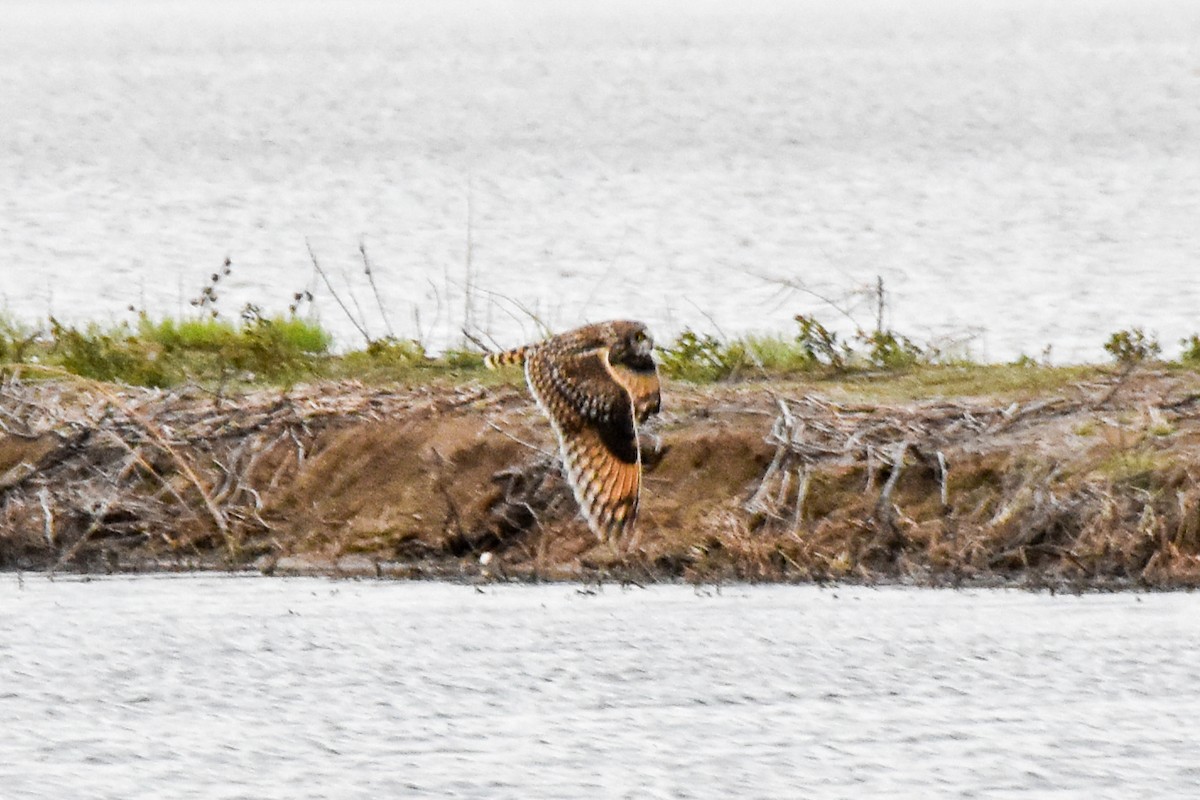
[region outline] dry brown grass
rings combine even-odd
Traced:
[[[1191,587],[1200,583],[1200,383],[1192,373],[1137,373],[1120,379],[1093,372],[1085,380],[1013,395],[884,403],[815,392],[811,385],[764,383],[699,387],[669,384],[659,431],[671,450],[646,478],[638,541],[619,553],[595,542],[557,468],[550,430],[520,387],[467,385],[384,390],[347,382],[261,392],[222,402],[202,392],[165,393],[70,383],[6,381],[0,389],[0,564],[8,568],[126,569],[214,567],[528,579],[827,581],[975,582],[1064,587]]]

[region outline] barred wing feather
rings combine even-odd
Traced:
[[[633,403],[628,389],[618,381],[609,364],[607,348],[602,347],[575,354],[554,356],[535,351],[526,359],[526,377],[531,390],[556,432],[570,485],[594,532],[603,540],[620,537],[631,531],[637,513],[641,481],[641,462]]]

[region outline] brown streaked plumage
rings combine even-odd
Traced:
[[[486,356],[487,367],[523,364],[529,388],[557,434],[568,480],[593,532],[603,540],[610,541],[630,534],[637,516],[643,466],[637,426],[660,409],[661,398],[657,369],[652,357],[653,342],[642,322],[614,321],[580,327],[538,343]]]

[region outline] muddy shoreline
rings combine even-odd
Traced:
[[[1200,381],[1192,372],[1143,369],[1033,393],[878,402],[824,391],[820,383],[667,384],[657,431],[670,450],[646,477],[638,540],[618,554],[594,541],[559,473],[551,433],[520,385],[445,384],[408,387],[367,387],[354,382],[326,383],[220,398],[199,389],[165,392],[78,381],[5,381],[0,393],[0,569],[92,573],[226,569],[267,573],[476,581],[744,581],[886,583],[946,586],[1016,586],[1051,590],[1176,589],[1200,585]]]

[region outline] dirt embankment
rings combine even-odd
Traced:
[[[811,386],[755,383],[704,388],[668,384],[657,430],[670,450],[645,479],[638,540],[618,554],[594,541],[559,473],[551,431],[521,387],[455,386],[379,390],[346,382],[219,400],[199,392],[169,394],[96,385],[6,382],[0,391],[0,568],[110,570],[241,568],[418,577],[690,579],[913,581],[919,583],[987,582],[1060,587],[1191,587],[1200,581],[1200,381],[1190,374],[1157,373],[1071,386],[1041,397],[930,401],[884,405],[822,399]]]

